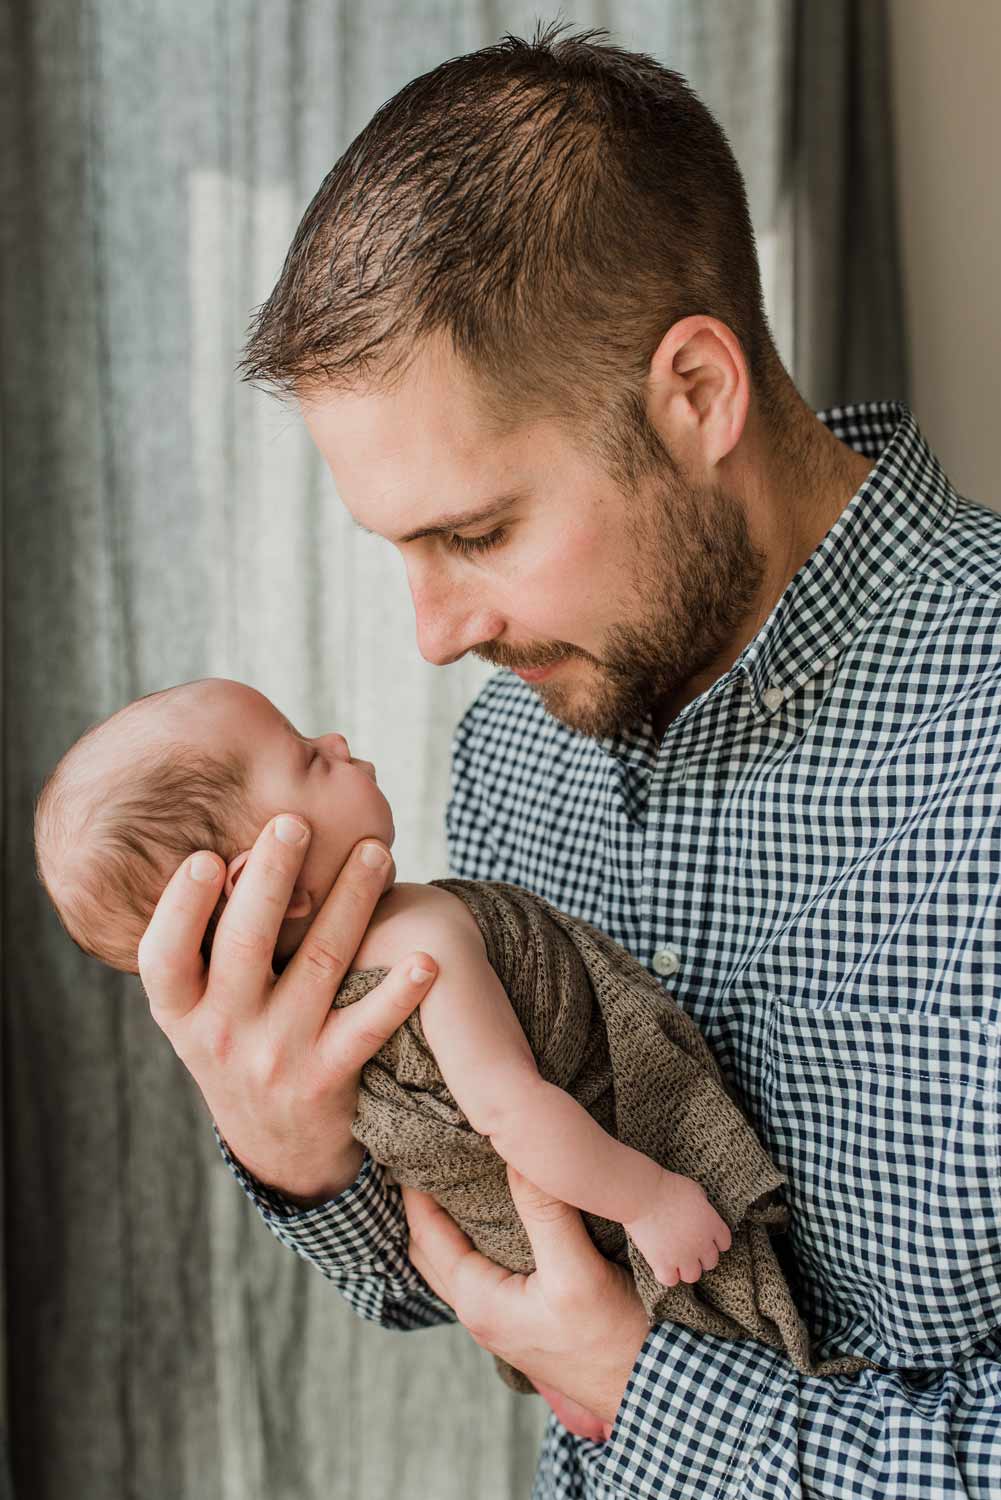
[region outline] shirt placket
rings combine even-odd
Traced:
[[[644,855],[644,840],[650,770],[639,756],[611,761],[608,768],[607,807],[605,822],[606,849],[603,930],[630,953],[641,953],[643,911],[640,897]]]
[[[692,704],[666,731],[651,773],[641,861],[640,942],[635,954],[678,1002],[696,1004],[699,993],[699,957],[711,937],[706,928],[711,921],[713,873],[707,862],[716,844],[716,788],[734,729],[735,694],[741,690],[742,677],[724,679],[710,694]]]

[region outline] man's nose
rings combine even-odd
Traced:
[[[446,665],[456,661],[473,648],[502,634],[503,623],[495,611],[482,601],[444,585],[436,586],[410,577],[410,584],[415,613],[417,644],[423,658],[434,665]]]

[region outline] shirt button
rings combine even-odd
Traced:
[[[665,977],[674,974],[680,968],[681,956],[677,949],[670,946],[665,946],[654,953],[652,960],[652,966],[657,974]]]
[[[771,687],[762,692],[762,700],[765,706],[769,711],[773,711],[780,707],[784,700],[784,693],[782,689],[777,687]]]

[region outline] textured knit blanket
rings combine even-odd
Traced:
[[[599,1251],[629,1269],[651,1323],[667,1321],[724,1338],[756,1339],[784,1353],[799,1372],[815,1375],[847,1374],[872,1365],[856,1355],[812,1361],[808,1330],[799,1316],[770,1239],[788,1224],[788,1209],[775,1196],[784,1180],[732,1098],[709,1048],[690,1018],[628,953],[599,930],[564,914],[529,891],[503,883],[440,879],[432,882],[460,898],[471,910],[485,941],[488,960],[502,982],[544,1079],[570,1093],[607,1132],[671,1170],[697,1180],[732,1232],[732,1246],[697,1283],[663,1287],[621,1225],[585,1212],[582,1219]],[[363,1068],[353,1134],[400,1183],[431,1193],[485,1256],[511,1270],[527,1273],[535,1269],[531,1248],[507,1186],[505,1163],[456,1106],[425,1039],[418,1009]],[[382,979],[386,968],[349,972],[333,1003],[339,1007],[356,1002]],[[535,1389],[523,1374],[496,1357],[499,1375],[516,1391]]]

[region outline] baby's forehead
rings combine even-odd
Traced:
[[[205,728],[238,720],[242,709],[245,713],[251,690],[225,680],[207,679],[165,690],[129,704],[120,714],[122,732],[135,738],[153,734],[184,740]]]
[[[105,751],[111,748],[119,748],[124,751],[137,748],[156,734],[162,734],[178,721],[177,705],[172,703],[169,695],[158,695],[154,698],[136,700],[107,720],[95,737],[94,744]]]
[[[274,715],[279,722],[287,722],[270,701],[246,686],[223,679],[208,679],[161,691],[128,704],[78,741],[64,770],[81,791],[107,781],[108,777],[139,770],[173,751],[201,752],[214,757],[236,752],[243,762],[252,762],[257,735],[247,733],[248,709],[253,708],[255,727],[259,727],[264,714]]]
[[[250,713],[256,718],[270,715],[283,717],[267,697],[249,685],[228,679],[211,678],[200,680],[169,691],[157,700],[151,700],[152,704],[160,709],[162,720],[182,724],[194,716],[214,722],[238,721]]]

